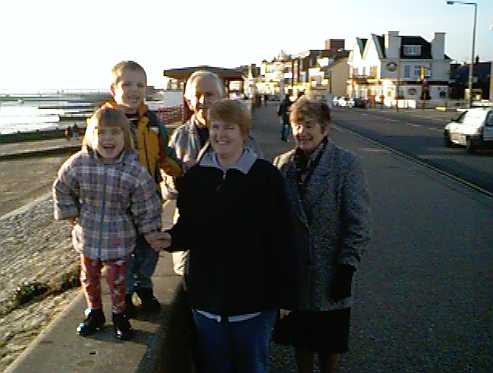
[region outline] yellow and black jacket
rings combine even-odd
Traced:
[[[150,111],[146,104],[141,104],[137,112],[138,118],[135,130],[134,128],[136,141],[135,147],[138,153],[139,162],[147,169],[158,185],[161,180],[161,176],[160,169],[170,176],[181,176],[183,172],[181,165],[177,158],[174,150],[168,146],[169,137],[167,129],[154,112]],[[115,106],[116,102],[108,102],[109,105]]]

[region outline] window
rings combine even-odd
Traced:
[[[452,118],[452,121],[459,123],[463,123],[464,121],[465,116],[467,112],[468,111],[465,111],[461,113],[458,117]]]
[[[409,65],[404,65],[404,78],[410,78],[411,76],[411,66]]]
[[[417,56],[421,55],[421,46],[419,45],[404,45],[403,48],[403,52],[404,56]]]
[[[415,88],[411,88],[409,89],[408,90],[408,95],[411,96],[415,96],[417,92]]]
[[[374,78],[376,78],[378,74],[377,75],[378,71],[378,67],[377,66],[374,66],[370,67],[370,76]]]
[[[485,122],[486,126],[491,127],[493,127],[493,111],[490,111],[488,114],[488,115]]]
[[[432,72],[430,67],[421,65],[415,65],[414,68],[414,75],[417,80],[424,78],[428,79],[431,78]]]

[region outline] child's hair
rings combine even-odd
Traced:
[[[123,71],[127,70],[136,71],[141,71],[145,76],[147,81],[147,75],[144,68],[139,64],[134,61],[126,60],[120,62],[113,66],[112,71],[111,69],[112,75],[112,84],[117,84],[119,81],[123,72]]]
[[[194,83],[198,80],[204,78],[209,78],[215,80],[217,84],[218,89],[221,94],[222,98],[225,94],[224,82],[218,75],[213,72],[206,70],[197,70],[189,76],[185,84],[183,98],[183,106],[184,110],[183,115],[183,121],[184,123],[189,120],[193,113],[188,106],[187,100],[191,100],[195,95],[194,87]]]
[[[238,125],[242,134],[246,137],[248,135],[251,127],[251,113],[243,103],[237,100],[225,99],[221,99],[214,103],[208,111],[208,123],[210,123],[214,120],[220,120],[229,123],[233,123]]]
[[[89,148],[94,150],[96,131],[96,127],[118,127],[123,131],[124,139],[124,150],[132,150],[134,149],[129,127],[130,124],[128,119],[122,111],[108,106],[102,106],[101,108],[97,109],[88,121],[88,123],[82,144],[85,149]]]
[[[310,119],[314,120],[320,124],[323,131],[328,127],[331,120],[331,113],[330,109],[327,104],[321,101],[306,97],[307,96],[301,96],[296,102],[291,105],[290,110],[290,114],[289,118],[291,123],[299,123]]]

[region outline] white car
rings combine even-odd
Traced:
[[[444,142],[447,147],[451,147],[455,145],[461,145],[465,146],[468,152],[472,153],[479,148],[493,148],[493,108],[474,108],[463,111],[460,115],[445,126],[444,131]]]
[[[354,107],[354,101],[352,98],[346,97],[340,97],[338,101],[338,106],[342,107],[346,107],[350,108]]]

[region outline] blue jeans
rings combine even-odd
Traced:
[[[272,331],[276,316],[276,310],[264,311],[258,316],[248,320],[236,322],[228,322],[225,317],[219,322],[204,316],[194,310],[193,317],[197,332],[197,363],[198,373],[264,373],[268,372],[270,342]]]
[[[291,133],[291,128],[289,122],[281,125],[281,140],[283,141],[287,141]]]
[[[134,252],[129,257],[126,280],[126,293],[131,294],[138,288],[152,288],[152,282],[151,278],[155,270],[160,255],[150,246],[142,235],[138,235],[136,245]]]

